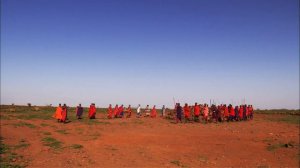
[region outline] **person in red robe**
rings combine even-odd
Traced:
[[[190,108],[186,102],[185,105],[183,109],[184,113],[185,120],[188,121],[189,121],[190,113]]]
[[[240,105],[239,108],[239,120],[240,122],[243,118],[243,112],[244,110],[242,105]]]
[[[94,103],[93,102],[90,106],[88,116],[89,119],[95,119],[96,113],[96,108]]]
[[[82,119],[83,109],[83,108],[80,103],[79,106],[76,107],[75,111],[77,119]]]
[[[57,122],[61,122],[62,116],[62,107],[60,103],[58,107],[57,107],[55,112],[53,116],[52,117],[58,120],[57,121]]]
[[[252,105],[250,105],[250,112],[249,110],[250,116],[251,121],[253,118],[253,116],[254,110]]]
[[[229,107],[229,120],[227,121],[233,121],[234,120],[235,112],[234,108],[231,104],[227,107]]]
[[[246,111],[246,118],[249,119],[250,119],[250,112],[249,114],[250,106],[248,105],[249,106],[245,105]]]
[[[151,115],[149,115],[153,118],[156,118],[157,115],[156,106],[154,105],[151,111]]]
[[[195,121],[199,121],[200,111],[200,106],[196,103],[195,102],[194,109],[194,119]]]
[[[222,105],[219,105],[218,107],[220,114],[221,122],[225,121],[224,120],[224,105],[220,104]]]
[[[117,116],[121,118],[123,118],[124,114],[124,106],[122,105],[118,108],[118,112]]]
[[[113,105],[109,104],[107,117],[109,118],[107,119],[112,119],[113,112],[112,107],[112,106]]]
[[[113,111],[114,117],[117,118],[118,116],[118,105],[117,103]]]
[[[132,111],[131,106],[130,104],[126,110],[127,113],[126,118],[130,118],[132,114]]]
[[[204,118],[204,120],[207,124],[209,118],[208,117],[209,113],[209,109],[208,104],[204,104],[203,112]]]
[[[226,105],[225,103],[224,108],[224,121],[228,121],[229,115],[229,110],[227,106]]]
[[[67,107],[65,103],[62,108],[62,111],[61,116],[62,114],[61,122],[66,123],[67,117]]]

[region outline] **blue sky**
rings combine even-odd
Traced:
[[[241,103],[243,99],[258,108],[299,108],[299,0],[132,0],[25,0],[1,0],[1,104],[25,104],[29,102],[39,105],[66,103],[72,106],[81,103],[85,106],[94,101],[98,106],[108,106],[108,104],[141,105],[173,106],[173,97],[183,103],[208,103],[211,99],[218,103]]]

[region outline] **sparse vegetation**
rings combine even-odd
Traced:
[[[296,110],[280,109],[269,109],[271,110],[266,109],[264,110],[258,109],[254,111],[254,114],[257,114],[255,113],[260,114],[285,114],[296,115],[300,115],[300,109]]]
[[[291,124],[300,124],[300,116],[290,115],[283,115],[279,117],[273,117],[267,118],[267,120],[275,122],[281,122]]]
[[[105,149],[113,151],[117,151],[118,149],[112,146],[106,146]]]
[[[199,161],[202,162],[207,163],[208,159],[207,157],[203,155],[199,155],[198,158]]]
[[[79,144],[75,144],[71,145],[71,148],[75,149],[79,149],[83,148],[83,146]]]
[[[49,126],[49,124],[41,123],[40,125],[43,127],[45,127]]]
[[[27,142],[23,139],[18,142],[20,143],[13,148],[15,149],[26,148],[31,145],[29,143],[25,143]]]
[[[110,124],[110,122],[102,121],[95,120],[91,120],[87,119],[86,121],[85,119],[85,123],[89,125],[93,125],[104,124],[105,125]]]
[[[283,144],[285,143],[278,143],[276,144],[270,144],[267,148],[268,151],[274,151],[280,148],[287,148],[295,146],[291,143]]]
[[[55,139],[55,138],[50,137],[46,137],[42,139],[43,142],[45,146],[48,146],[54,149],[60,149],[62,146],[62,142]]]
[[[181,166],[180,161],[176,160],[171,160],[173,161],[169,162],[175,165],[180,166],[180,164]]]
[[[12,151],[11,147],[3,143],[3,139],[1,136],[0,141],[0,158],[1,168],[22,168],[27,166],[25,165],[20,165],[19,163],[23,158],[23,156],[13,152]],[[17,161],[19,162],[16,162]]]
[[[140,120],[134,120],[134,124],[144,124],[144,121]]]
[[[47,135],[51,135],[51,133],[49,132],[45,132],[42,134]]]
[[[12,125],[16,127],[21,127],[25,126],[29,128],[36,128],[36,126],[32,124],[24,122],[18,122],[20,123],[16,123]]]
[[[3,120],[11,120],[11,118],[7,115],[0,115],[0,119]]]
[[[256,168],[269,168],[269,166],[265,165],[261,165]]]
[[[57,133],[64,134],[64,135],[69,134],[66,130],[56,130]]]

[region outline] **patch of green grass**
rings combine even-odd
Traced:
[[[88,120],[84,122],[89,125],[94,125],[103,124],[106,125],[111,123],[109,122],[101,121],[93,120]]]
[[[43,142],[45,146],[48,146],[54,149],[61,149],[62,147],[62,142],[55,139],[55,138],[50,137],[46,137],[42,139]]]
[[[267,138],[261,141],[265,142],[263,143],[272,143],[274,140],[271,138]]]
[[[42,134],[47,135],[51,135],[51,133],[49,132],[45,132]]]
[[[175,165],[180,166],[181,165],[180,161],[176,160],[173,160],[169,162]]]
[[[0,155],[1,153],[0,161],[1,165],[0,166],[2,168],[22,168],[27,166],[25,165],[20,165],[16,163],[13,164],[12,161],[15,160],[20,160],[24,157],[21,155],[19,155],[16,153],[11,152],[11,148],[7,145],[3,143],[3,139],[1,136],[0,141]]]
[[[40,125],[43,127],[45,127],[49,126],[49,124],[41,123]]]
[[[296,110],[281,109],[277,109],[263,110],[258,109],[254,111],[254,116],[257,112],[257,114],[285,114],[296,115],[300,115],[300,109]]]
[[[11,161],[21,158],[23,158],[23,156],[19,155],[16,153],[9,153],[7,156],[8,160]]]
[[[24,122],[21,122],[13,124],[15,127],[21,127],[25,126],[29,128],[36,128],[36,126],[32,124]]]
[[[69,134],[69,132],[68,134],[66,130],[56,130],[57,133],[64,134],[64,135]]]
[[[0,115],[0,119],[3,120],[11,120],[11,118],[7,115]]]
[[[144,121],[140,120],[136,120],[135,119],[134,124],[144,124]]]
[[[18,145],[14,146],[14,149],[26,148],[31,145],[29,143],[25,143],[27,142],[23,139],[21,140],[20,140]]]
[[[98,139],[99,136],[101,136],[101,134],[97,132],[95,132],[93,133],[88,135],[87,139],[85,140],[94,140]]]
[[[113,151],[117,151],[118,149],[112,146],[106,146],[105,149]]]
[[[269,168],[269,166],[265,165],[259,165],[261,166],[257,166],[257,168]]]
[[[120,122],[119,124],[120,126],[124,126],[128,124],[127,122]]]
[[[203,155],[199,155],[198,158],[198,159],[200,162],[204,162],[207,163],[208,159],[207,157]]]
[[[1,142],[0,147],[0,154],[3,154],[7,152],[8,150],[9,152],[9,146]]]
[[[79,144],[75,144],[71,145],[71,148],[75,149],[79,149],[83,148],[83,146]]]
[[[8,161],[5,160],[1,158],[0,162],[1,160],[1,168],[25,168],[26,166],[27,165],[22,166],[24,165],[14,164],[12,164]]]
[[[278,144],[273,144],[268,146],[267,149],[269,151],[274,151],[280,148],[284,148],[287,147],[286,144],[280,143]]]
[[[186,168],[189,166],[184,165],[178,160],[173,160],[169,162],[179,167]]]
[[[20,119],[29,120],[37,119],[46,120],[52,119],[51,115],[44,114],[41,112],[39,113],[33,112],[29,114],[24,114],[16,116],[16,118]]]
[[[271,118],[267,118],[267,120],[277,122],[282,122],[290,124],[300,124],[300,117],[296,115],[284,115],[282,116],[277,118],[273,117]]]

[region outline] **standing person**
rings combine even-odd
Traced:
[[[65,103],[62,108],[62,114],[61,112],[62,116],[61,122],[65,123],[67,119],[67,107]]]
[[[224,110],[224,120],[227,121],[228,121],[229,115],[229,109],[226,105],[226,103],[223,108]]]
[[[119,107],[118,112],[118,117],[123,118],[124,114],[124,108],[123,104]]]
[[[200,106],[196,103],[195,102],[194,109],[194,121],[198,121],[197,122],[199,121],[200,111]]]
[[[177,103],[176,110],[176,123],[180,122],[178,121],[182,122],[182,106],[181,108],[180,103]]]
[[[93,103],[90,105],[88,117],[90,119],[95,119],[96,113],[96,108],[94,103]]]
[[[219,121],[222,122],[224,121],[224,114],[223,105],[221,104],[222,105],[218,105],[219,117]]]
[[[145,109],[145,117],[146,117],[150,116],[150,112],[149,105],[147,105]]]
[[[161,114],[161,116],[164,117],[165,115],[165,113],[166,109],[164,104],[162,107]]]
[[[118,104],[116,104],[116,105],[113,112],[114,113],[114,117],[117,118],[118,116]]]
[[[218,113],[216,105],[212,104],[211,109],[210,107],[212,114],[212,121],[213,121],[217,122],[218,120]]]
[[[130,118],[132,114],[132,111],[131,106],[130,104],[126,110],[127,113],[126,118]]]
[[[229,110],[229,120],[232,121],[234,120],[235,113],[234,108],[231,104],[228,106]]]
[[[250,112],[249,110],[250,115],[250,119],[253,120],[253,116],[254,110],[252,105],[250,105]]]
[[[205,123],[207,123],[208,122],[208,118],[209,112],[208,104],[204,104],[203,113]]]
[[[80,103],[78,107],[77,105],[75,112],[76,110],[76,115],[77,119],[82,119],[83,109],[83,108]]]
[[[141,115],[141,108],[140,103],[137,108],[137,116],[135,116],[139,118]]]
[[[243,120],[243,112],[244,110],[242,105],[240,105],[239,110],[239,121]]]
[[[246,109],[246,118],[249,119],[250,119],[250,111],[249,113],[250,106],[248,105],[249,106],[245,105]]]
[[[62,116],[62,107],[60,103],[58,107],[57,107],[55,112],[53,116],[56,120],[57,118],[57,122],[61,122]]]
[[[109,104],[107,117],[108,119],[112,119],[113,111],[112,106],[113,105]]]
[[[246,116],[247,110],[247,105],[244,105],[243,108],[243,120],[247,120],[247,114]]]
[[[151,116],[152,118],[156,118],[157,113],[156,108],[156,106],[154,105],[151,111]]]
[[[185,105],[183,109],[184,113],[185,120],[188,121],[189,121],[190,113],[190,108],[186,102]]]
[[[239,107],[237,106],[235,106],[235,120],[238,121],[239,115]]]

